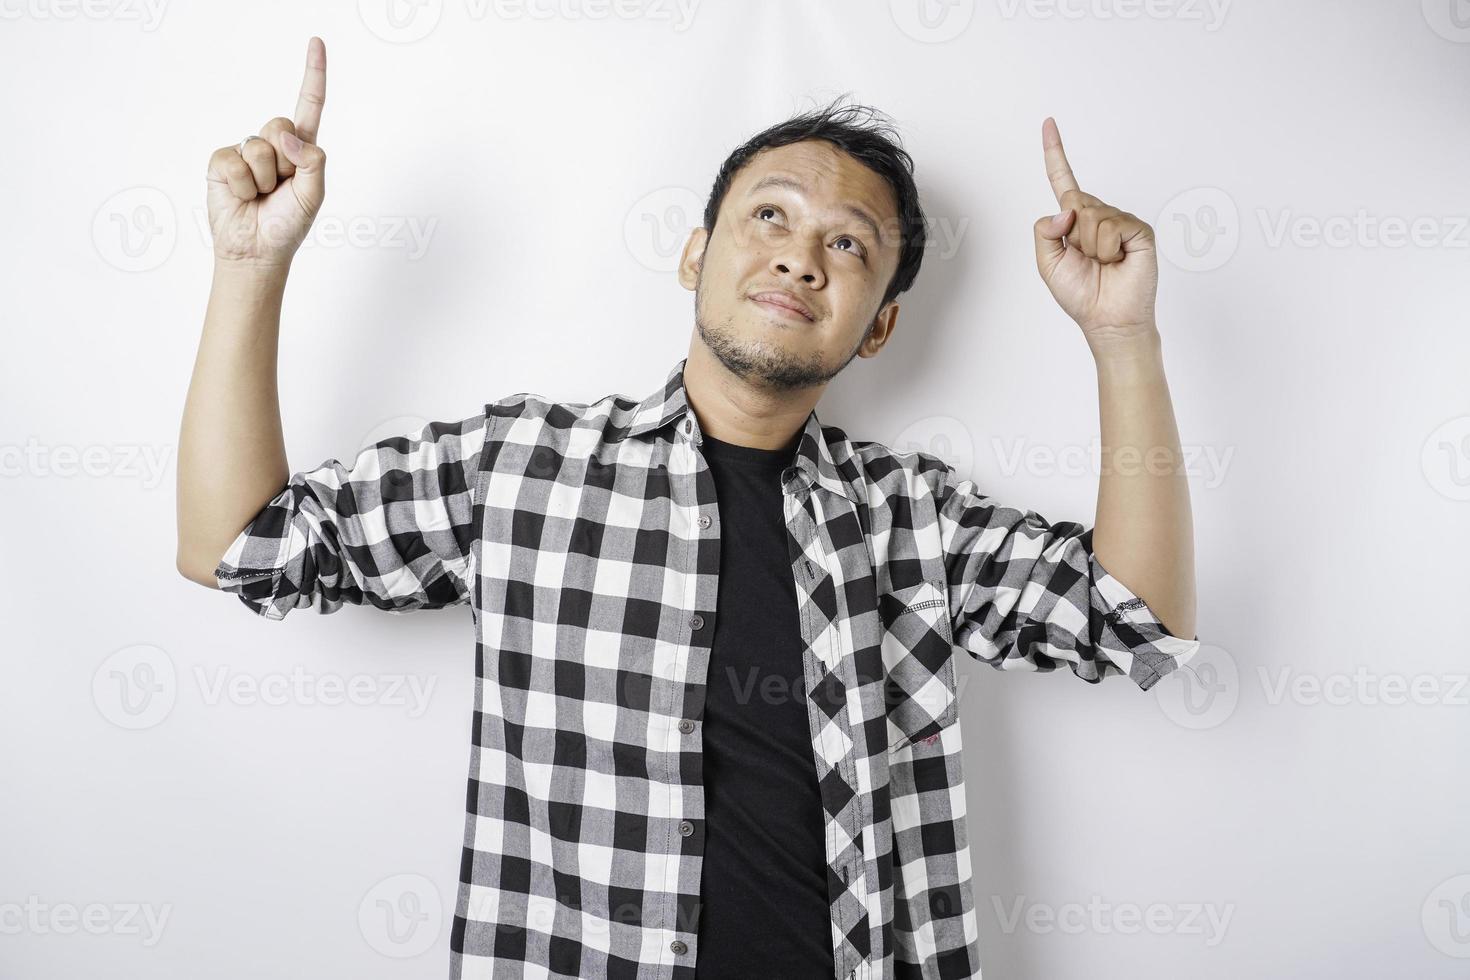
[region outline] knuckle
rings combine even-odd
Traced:
[[[268,140],[260,139],[247,142],[241,151],[241,155],[248,161],[257,162],[265,162],[274,158],[275,152],[273,147]]]
[[[223,161],[224,168],[229,176],[236,177],[248,176],[251,172],[251,168],[239,152],[231,152]]]

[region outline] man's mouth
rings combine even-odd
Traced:
[[[800,322],[813,323],[813,318],[798,301],[791,297],[781,293],[767,291],[755,294],[750,299],[769,311]]]

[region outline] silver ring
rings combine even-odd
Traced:
[[[238,145],[237,150],[242,153],[245,145],[248,141],[262,138],[257,135],[249,135],[242,140]]]

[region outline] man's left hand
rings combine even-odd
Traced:
[[[1080,190],[1064,152],[1056,122],[1048,116],[1042,127],[1044,157],[1048,176],[1061,212],[1038,219],[1034,227],[1038,271],[1059,305],[1078,323],[1095,355],[1156,337],[1155,307],[1158,269],[1153,228],[1141,219]]]

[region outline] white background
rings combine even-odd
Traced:
[[[459,862],[474,669],[469,609],[395,617],[358,607],[271,623],[175,574],[174,449],[211,276],[202,182],[210,152],[293,110],[308,35],[328,42],[327,201],[286,292],[279,385],[293,471],[521,390],[570,401],[649,392],[688,348],[693,303],[670,270],[724,155],[757,130],[844,91],[894,117],[912,154],[936,239],[882,356],[853,362],[828,390],[818,414],[853,437],[938,452],[1001,500],[1091,524],[1097,476],[1083,454],[1098,432],[1089,350],[1035,275],[1030,223],[1056,208],[1041,166],[1040,121],[1055,114],[1082,188],[1153,223],[1161,241],[1160,329],[1183,442],[1193,449],[1202,657],[1147,694],[1126,681],[961,670],[976,904],[987,979],[1462,977],[1470,971],[1470,868],[1466,609],[1470,477],[1470,340],[1465,327],[1470,6],[1441,3],[996,0],[819,2],[425,3],[339,3],[168,4],[2,0],[4,162],[3,582],[9,627],[0,687],[0,975],[7,977],[443,977]],[[356,684],[360,703],[327,704],[314,688],[273,690],[293,673]]]

